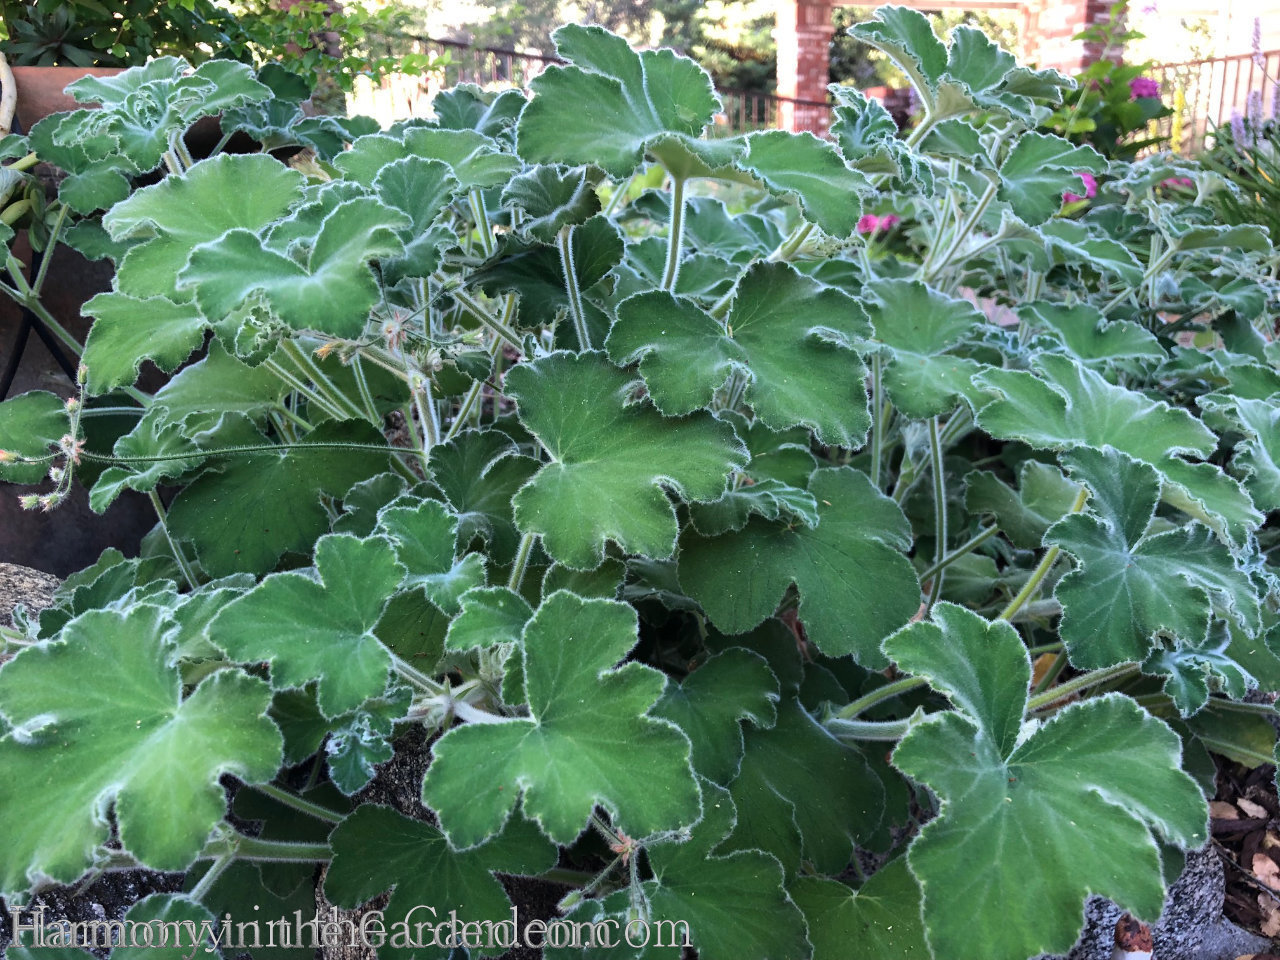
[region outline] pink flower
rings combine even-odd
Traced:
[[[876,232],[879,227],[880,221],[878,217],[872,214],[863,214],[857,222],[856,227],[856,231],[861,234],[870,234]]]
[[[1158,83],[1150,78],[1142,77],[1136,77],[1129,82],[1131,99],[1152,98],[1159,98],[1160,94],[1160,87]]]
[[[1161,181],[1160,186],[1168,188],[1178,188],[1185,187],[1189,188],[1194,186],[1194,181],[1188,177],[1172,177]]]
[[[1086,193],[1082,196],[1068,191],[1063,193],[1063,203],[1071,203],[1095,197],[1097,192],[1097,182],[1094,176],[1088,171],[1078,171],[1076,175],[1080,177]]]
[[[887,214],[880,218],[879,229],[883,231],[887,231],[892,229],[900,223],[900,218],[894,214]]]

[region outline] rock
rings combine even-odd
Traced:
[[[41,571],[11,563],[0,563],[0,625],[13,626],[12,609],[22,603],[33,618],[41,609],[51,606],[54,592],[61,581],[57,577]]]
[[[1210,846],[1187,854],[1184,871],[1169,890],[1161,917],[1152,927],[1154,943],[1153,960],[1234,960],[1239,956],[1268,951],[1271,942],[1234,925],[1223,916],[1224,878],[1221,862]],[[1115,927],[1125,911],[1108,899],[1094,895],[1085,902],[1085,930],[1065,960],[1113,960]],[[1064,960],[1059,957],[1046,957],[1038,960]]]

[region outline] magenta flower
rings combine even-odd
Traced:
[[[1188,177],[1172,177],[1161,181],[1160,186],[1167,188],[1189,188],[1194,186],[1194,181]]]
[[[1097,182],[1095,177],[1088,171],[1078,171],[1076,176],[1079,176],[1083,184],[1085,191],[1084,195],[1080,195],[1072,192],[1064,192],[1063,197],[1063,203],[1071,203],[1095,197],[1097,192]]]
[[[900,218],[894,214],[887,214],[880,218],[879,225],[879,229],[883,231],[887,231],[892,229],[900,223]]]
[[[863,214],[857,222],[856,227],[856,231],[860,234],[873,234],[879,227],[879,218],[872,214]]]
[[[1160,88],[1158,83],[1150,78],[1142,77],[1136,77],[1129,82],[1131,99],[1135,100],[1145,98],[1160,98]]]

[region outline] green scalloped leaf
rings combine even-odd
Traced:
[[[747,137],[747,152],[739,164],[762,181],[776,194],[796,197],[806,218],[832,237],[843,238],[852,235],[862,214],[861,196],[872,192],[871,182],[860,172],[848,166],[834,145],[811,134],[776,130],[753,133]]]
[[[421,589],[426,598],[451,617],[460,611],[459,599],[466,591],[485,584],[485,561],[482,554],[472,553],[456,558],[458,519],[443,504],[433,500],[423,500],[413,505],[393,504],[380,513],[376,531],[392,541],[398,561],[408,571],[402,587],[406,589]]]
[[[1002,620],[992,623],[962,608],[944,603],[934,606],[933,621],[911,625],[885,642],[885,651],[903,670],[924,677],[957,707],[915,723],[893,752],[893,765],[937,794],[942,808],[910,846],[907,860],[924,893],[923,920],[933,954],[961,960],[1023,960],[1030,955],[1067,952],[1079,934],[1079,909],[1088,893],[1101,893],[1137,915],[1153,921],[1162,911],[1164,889],[1156,836],[1189,849],[1207,839],[1206,803],[1197,783],[1181,770],[1181,742],[1175,733],[1124,696],[1108,695],[1069,705],[1046,721],[1024,730],[1023,721],[1031,672],[1027,651],[1015,630]]]
[[[1249,691],[1260,684],[1233,656],[1239,649],[1228,625],[1222,621],[1215,621],[1204,641],[1156,650],[1141,666],[1145,674],[1165,677],[1164,690],[1184,718],[1197,713],[1208,703],[1211,691],[1218,690],[1234,700],[1242,700]]]
[[[564,226],[582,224],[601,210],[600,198],[595,188],[601,178],[599,171],[586,166],[568,167],[557,165],[537,165],[511,179],[503,190],[502,201],[504,206],[512,205],[522,210],[526,216],[519,229],[544,243],[551,243]]]
[[[312,329],[342,337],[356,337],[363,331],[371,307],[379,300],[380,288],[368,262],[406,253],[399,233],[410,228],[410,218],[368,196],[340,202],[324,219],[315,233],[305,237],[307,252],[301,262],[266,246],[262,238],[247,229],[232,229],[214,241],[196,247],[178,278],[179,289],[190,289],[203,315],[215,324],[249,301],[262,300],[281,321],[296,330]]]
[[[1239,541],[1262,521],[1242,487],[1211,464],[1187,462],[1182,456],[1210,457],[1218,442],[1214,434],[1189,412],[1110,383],[1099,374],[1064,356],[1042,354],[1033,361],[1034,372],[987,369],[975,378],[976,385],[997,397],[976,411],[977,425],[998,439],[1019,439],[1038,449],[1066,450],[1084,446],[1101,448],[1107,445],[1155,467],[1174,487],[1165,487],[1165,498]]]
[[[332,718],[358,709],[365,701],[381,695],[386,688],[392,659],[373,631],[391,597],[405,576],[390,542],[380,536],[361,541],[346,534],[328,534],[315,543],[315,568],[305,572],[283,572],[266,577],[257,587],[224,607],[207,628],[210,641],[240,662],[268,662],[271,666],[271,684],[277,691],[317,682],[317,702],[324,716]]]
[[[203,680],[185,699],[172,645],[173,623],[165,609],[137,604],[126,611],[94,610],[69,622],[55,642],[24,649],[0,670],[0,711],[9,727],[0,744],[0,838],[0,891],[13,895],[44,879],[69,884],[92,866],[94,852],[113,834],[107,814],[110,809],[124,847],[149,868],[182,871],[190,865],[225,812],[225,796],[218,777],[227,772],[251,783],[271,780],[281,761],[281,736],[266,715],[271,693],[264,682],[235,670],[222,670]]]
[[[602,353],[556,353],[516,367],[506,377],[506,394],[517,402],[521,419],[552,457],[514,497],[515,518],[521,532],[541,534],[544,548],[553,559],[573,569],[591,569],[603,562],[605,542],[616,541],[625,552],[665,558],[674,551],[678,529],[675,511],[663,488],[675,490],[686,501],[710,501],[722,496],[729,472],[746,464],[746,454],[729,426],[703,414],[677,420],[664,418],[648,406],[626,405],[631,391],[629,375],[607,363]]]
[[[688,739],[676,727],[647,715],[666,684],[662,674],[636,662],[618,665],[637,642],[637,616],[630,606],[608,600],[583,600],[562,590],[545,600],[523,631],[522,652],[530,717],[455,727],[437,741],[423,786],[423,799],[439,816],[440,826],[454,848],[472,848],[500,831],[517,804],[554,842],[569,845],[584,831],[594,806],[603,807],[617,827],[636,839],[687,828],[700,817],[699,793],[690,764]]]
[[[1062,208],[1062,193],[1080,185],[1079,171],[1086,171],[1099,174],[1107,170],[1107,160],[1090,146],[1074,144],[1057,136],[1032,132],[1020,133],[1013,148],[1000,167],[999,199],[1009,203],[1015,213],[1029,224],[1038,225],[1048,220]]]
[[[432,449],[433,482],[459,517],[458,544],[465,549],[476,538],[484,540],[491,560],[498,565],[510,564],[514,558],[520,536],[512,516],[512,499],[538,469],[538,461],[520,453],[512,438],[499,430],[466,430],[452,440]]]
[[[89,499],[91,509],[96,513],[103,513],[126,489],[147,492],[154,490],[162,481],[174,478],[204,462],[205,456],[196,444],[186,436],[177,424],[164,420],[164,408],[155,408],[140,420],[135,430],[116,441],[112,453],[118,457],[176,457],[147,463],[110,466],[100,474],[91,489]]]
[[[83,306],[85,315],[94,317],[82,358],[87,370],[86,391],[90,396],[105,393],[122,386],[130,386],[136,381],[142,361],[151,360],[164,372],[171,372],[203,344],[209,323],[192,304],[175,302],[159,296],[143,300],[120,293],[97,294]]]
[[[0,450],[19,458],[38,458],[46,456],[70,430],[68,413],[61,398],[46,391],[30,391],[0,402]],[[12,483],[27,484],[39,483],[53,464],[52,460],[35,463],[24,463],[3,458],[0,461],[0,480]]]
[[[803,425],[815,431],[821,443],[846,447],[861,447],[870,426],[865,387],[866,370],[852,346],[871,332],[862,309],[854,299],[798,273],[787,263],[757,262],[739,279],[731,309],[723,322],[713,318],[690,300],[661,291],[639,294],[623,302],[605,345],[612,360],[622,365],[637,361],[654,405],[666,416],[685,415],[710,404],[716,391],[735,373],[747,379],[745,396],[759,421],[775,431]]]
[[[719,785],[728,784],[738,773],[744,749],[743,731],[740,722],[748,721],[756,728],[767,729],[775,723],[779,693],[778,681],[763,656],[742,648],[729,648],[711,656],[677,684],[669,683],[666,692],[653,709],[653,715],[671,720],[691,739],[693,767],[698,774]]]
[[[1087,670],[1148,657],[1154,639],[1162,635],[1195,647],[1205,643],[1215,607],[1253,634],[1260,630],[1258,598],[1248,575],[1238,567],[1228,548],[1205,526],[1194,524],[1148,535],[1162,486],[1156,469],[1110,449],[1103,451],[1080,448],[1062,458],[1072,477],[1090,487],[1091,514],[1074,514],[1059,520],[1045,535],[1046,542],[1057,544],[1077,561],[1077,568],[1060,580],[1054,593],[1064,609],[1059,631],[1073,665]]]
[[[930,955],[920,917],[921,890],[901,856],[878,870],[856,893],[839,881],[815,877],[801,877],[790,886],[791,896],[804,913],[813,945],[813,960],[919,960]]]
[[[1200,398],[1198,402],[1204,411],[1219,414],[1244,435],[1236,444],[1230,467],[1233,474],[1240,478],[1258,508],[1264,511],[1280,510],[1280,405],[1268,401],[1241,397],[1220,398],[1211,395]]]
[[[1028,459],[1018,470],[1018,490],[1011,489],[993,473],[974,471],[965,476],[965,509],[972,514],[993,516],[1001,532],[1016,546],[1022,549],[1037,549],[1042,545],[1044,534],[1052,524],[1068,513],[1080,489],[1080,485],[1066,478],[1059,468]]]
[[[968,301],[946,296],[918,281],[900,280],[879,280],[867,285],[867,308],[874,330],[874,342],[881,345],[890,362],[883,372],[883,384],[893,404],[909,418],[922,419],[949,413],[962,398],[976,395],[970,380],[983,367],[975,361],[950,352],[985,323],[984,315]]]
[[[1070,355],[1086,364],[1096,361],[1137,358],[1165,359],[1166,353],[1155,336],[1137,323],[1121,320],[1109,320],[1095,307],[1083,303],[1068,305],[1038,301],[1018,307],[1019,317],[1029,325],[1046,327],[1063,343]]]
[[[794,583],[801,597],[798,612],[810,640],[827,656],[852,655],[865,666],[885,665],[879,647],[881,640],[915,614],[921,601],[916,573],[902,552],[911,546],[910,529],[899,507],[873,487],[865,475],[845,467],[815,470],[808,489],[818,502],[819,523],[814,527],[774,523],[753,516],[741,531],[710,539],[688,533],[682,538],[679,562],[680,579],[689,595],[700,603],[715,626],[727,633],[743,633],[770,617],[789,586]]]
[[[384,925],[390,942],[397,922],[436,924],[449,921],[451,910],[465,924],[510,921],[512,906],[496,873],[535,875],[556,866],[557,849],[531,824],[517,817],[509,822],[504,832],[480,848],[458,852],[450,848],[445,835],[429,823],[409,818],[388,807],[368,804],[360,806],[337,827],[330,839],[335,854],[323,880],[325,897],[339,907],[353,909],[389,889],[393,892],[383,910],[387,920]],[[389,942],[378,949],[380,958],[446,958],[452,955],[450,948],[430,944],[430,932],[423,946],[415,949]],[[494,956],[504,951],[502,947],[475,947],[474,956]]]
[[[719,106],[709,75],[697,64],[666,49],[635,52],[625,40],[598,27],[572,24],[557,29],[553,35],[559,56],[570,63],[566,66],[551,65],[529,83],[534,95],[521,114],[517,130],[519,155],[534,163],[596,164],[614,177],[627,177],[639,165],[650,142],[669,134],[698,137]]]

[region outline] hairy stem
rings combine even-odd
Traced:
[[[488,217],[482,192],[477,188],[473,188],[469,193],[468,198],[470,207],[477,229],[483,253],[486,260],[493,256],[496,250],[496,244]]]
[[[592,350],[592,346],[583,309],[581,293],[577,275],[572,242],[575,229],[573,225],[567,225],[557,234],[556,243],[560,258],[562,274],[568,296],[570,316],[572,320],[580,349],[584,351]]]
[[[159,524],[184,579],[192,590],[197,590],[199,582],[193,569],[185,557],[177,541],[172,535],[167,523],[167,513],[157,491],[153,489],[147,492],[151,503],[157,515]]]
[[[925,570],[920,576],[920,580],[928,580],[936,574],[969,553],[994,536],[999,532],[999,528],[994,525],[982,530],[969,540]]]
[[[297,811],[325,822],[337,825],[343,820],[342,815],[321,805],[309,801],[289,791],[270,783],[250,785],[250,789],[257,791]]]
[[[883,408],[882,359],[877,352],[871,359],[871,414],[870,479],[875,489],[880,490],[884,426],[883,417]]]
[[[665,291],[674,291],[678,279],[685,222],[685,179],[672,176],[671,218],[668,242],[668,254],[661,289]]]
[[[1022,589],[1001,613],[997,619],[1010,620],[1035,593],[1055,562],[1060,552],[1060,547],[1056,545],[1048,549]],[[1083,485],[1068,513],[1073,514],[1082,510],[1088,498],[1088,490]]]
[[[1135,675],[1139,672],[1140,665],[1136,663],[1125,663],[1093,671],[1071,679],[1047,691],[1030,697],[1027,702],[1027,711],[1031,712],[1043,709],[1086,689],[1105,683]]]
[[[515,592],[519,592],[525,573],[536,535],[532,533],[527,533],[522,536],[508,581],[508,587]]]
[[[938,419],[935,415],[929,422],[930,451],[935,513],[935,566],[937,570],[933,578],[926,607],[930,610],[940,596],[946,567],[942,562],[946,555],[947,543],[947,520],[945,479],[943,457],[938,425]]]

